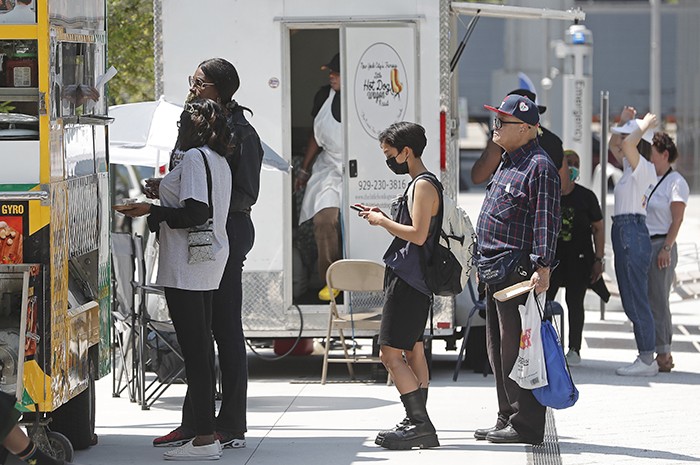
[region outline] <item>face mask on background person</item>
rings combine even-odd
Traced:
[[[398,175],[409,174],[409,168],[407,160],[402,163],[400,163],[396,160],[400,154],[400,153],[395,157],[387,158],[386,163],[391,171]]]
[[[569,167],[570,173],[570,180],[573,182],[577,181],[579,178],[579,168],[572,166]]]

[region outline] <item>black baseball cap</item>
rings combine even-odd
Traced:
[[[528,97],[517,95],[507,95],[498,108],[484,104],[485,109],[501,114],[513,116],[527,124],[535,126],[539,123],[539,114],[537,106]]]
[[[336,53],[328,63],[321,66],[322,71],[323,70],[329,70],[338,73],[340,73],[340,64],[339,53]]]

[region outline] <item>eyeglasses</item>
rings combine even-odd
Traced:
[[[504,124],[525,124],[519,121],[504,121],[497,117],[495,119],[494,117],[493,125],[495,129],[501,129]]]
[[[203,89],[207,87],[213,86],[217,85],[215,83],[207,82],[205,82],[199,78],[195,78],[192,76],[188,76],[188,82],[190,87],[194,87],[196,88]]]

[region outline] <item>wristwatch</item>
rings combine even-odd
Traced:
[[[605,265],[605,258],[603,257],[595,257],[594,260],[594,262],[599,262],[603,265]]]
[[[670,252],[672,247],[670,245],[664,244],[663,246],[663,250],[668,251],[666,252]]]

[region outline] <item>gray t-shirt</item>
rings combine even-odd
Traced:
[[[208,147],[199,147],[206,154],[212,177],[212,193],[215,261],[193,264],[188,264],[188,229],[172,229],[163,221],[160,226],[159,243],[159,263],[157,284],[169,287],[187,290],[214,290],[219,287],[229,252],[226,224],[231,194],[231,172],[226,160]],[[204,162],[199,150],[191,149],[182,155],[182,159],[162,180],[159,188],[161,205],[165,207],[183,208],[185,199],[191,199],[208,204],[207,178]]]

